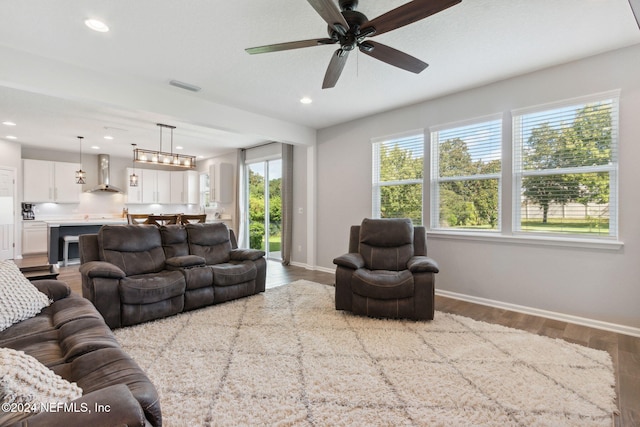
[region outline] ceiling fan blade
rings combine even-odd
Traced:
[[[401,27],[423,19],[455,5],[461,2],[461,0],[414,0],[388,12],[364,24],[362,31],[363,32],[372,27],[376,30],[373,35],[378,35]]]
[[[342,72],[347,60],[349,52],[341,49],[337,49],[333,55],[326,72],[323,82],[322,89],[333,88],[336,84]]]
[[[369,41],[360,44],[360,51],[367,55],[386,63],[417,74],[421,72],[428,67],[428,64],[412,56],[383,44]]]
[[[340,11],[332,0],[308,0],[309,3],[316,11],[327,23],[331,27],[341,35],[344,35],[349,28],[349,25]]]
[[[255,47],[244,49],[250,54],[256,54],[273,52],[301,48],[323,45],[328,44],[334,44],[338,41],[332,39],[326,38],[321,39],[314,39],[290,42]]]

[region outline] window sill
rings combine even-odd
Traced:
[[[618,251],[623,248],[624,242],[618,240],[608,239],[596,239],[549,236],[511,235],[505,235],[497,233],[485,232],[476,232],[433,230],[427,231],[428,237],[433,239],[479,241],[530,246],[540,246],[563,247],[585,249],[596,249],[610,251]]]

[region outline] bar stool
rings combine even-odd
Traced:
[[[68,260],[69,244],[74,243],[78,243],[79,241],[79,236],[70,235],[67,235],[63,236],[64,245],[63,250],[63,266],[67,266],[68,264]]]

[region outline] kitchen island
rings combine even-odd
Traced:
[[[78,236],[84,234],[96,234],[104,224],[126,224],[126,219],[116,218],[101,218],[97,219],[93,218],[91,219],[61,220],[46,220],[48,232],[48,260],[50,264],[56,265],[63,260],[64,236]],[[72,244],[69,248],[69,259],[79,259],[79,254],[78,244]]]

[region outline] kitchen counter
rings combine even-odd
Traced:
[[[63,260],[64,236],[78,236],[84,234],[96,234],[104,224],[126,224],[126,219],[113,218],[61,219],[46,219],[41,221],[47,224],[48,233],[48,259],[50,264],[56,265]],[[79,259],[79,251],[78,244],[71,244],[69,247],[69,259]]]
[[[80,219],[58,220],[43,220],[49,227],[59,227],[76,226],[95,225],[118,224],[126,224],[128,220],[121,218],[106,218],[102,219]]]

